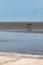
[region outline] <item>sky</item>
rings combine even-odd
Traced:
[[[43,21],[43,0],[0,0],[0,21],[18,21],[16,22],[21,21],[25,21],[23,22],[27,21],[31,21],[30,22],[34,21],[38,22],[36,21]]]

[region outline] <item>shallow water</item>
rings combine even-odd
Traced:
[[[1,32],[0,30],[0,51],[9,51],[14,52],[12,51],[21,52],[34,53],[43,53],[43,34],[33,33],[29,33],[15,32]]]

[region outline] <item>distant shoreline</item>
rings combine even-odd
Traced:
[[[36,33],[34,32],[39,33],[43,33],[43,22],[0,22],[0,31],[3,30],[1,31],[5,31],[18,32],[31,32]]]

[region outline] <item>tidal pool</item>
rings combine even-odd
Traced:
[[[0,31],[0,51],[6,52],[4,51],[9,52],[15,52],[13,51],[17,52],[21,52],[32,53],[43,53],[43,34],[35,33],[26,33],[22,32],[24,33],[20,32],[6,32],[2,31],[4,32]]]

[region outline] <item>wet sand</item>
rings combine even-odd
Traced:
[[[43,55],[39,55],[29,54],[22,53],[10,52],[0,52],[0,65],[43,65],[43,57],[42,59]]]

